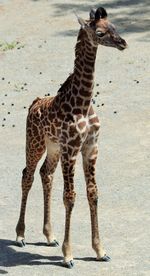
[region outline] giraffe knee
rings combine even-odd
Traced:
[[[63,199],[65,207],[68,207],[72,209],[74,206],[76,194],[74,191],[64,191]]]
[[[93,205],[97,205],[98,201],[98,193],[97,189],[87,189],[87,199],[88,197],[89,204],[93,206]]]
[[[34,180],[34,176],[32,172],[31,174],[27,169],[28,168],[24,168],[22,172],[22,187],[23,189],[26,188],[30,189]]]
[[[42,180],[42,184],[48,183],[51,184],[53,180],[53,174],[51,174],[51,173],[47,171],[46,166],[45,167],[44,163],[40,169],[40,175]]]

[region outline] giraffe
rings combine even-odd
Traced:
[[[93,108],[92,103],[95,63],[98,45],[102,45],[116,48],[123,51],[127,46],[126,41],[119,36],[114,27],[107,19],[107,11],[102,7],[95,9],[91,9],[88,21],[78,17],[80,28],[75,49],[75,57],[73,73],[72,72],[60,88],[55,97],[47,97],[35,99],[29,109],[26,127],[26,166],[23,171],[22,180],[22,197],[20,215],[16,229],[17,237],[16,241],[19,246],[25,246],[25,213],[28,194],[34,179],[34,173],[38,162],[46,151],[47,152],[45,160],[40,170],[44,196],[44,215],[43,234],[46,236],[47,242],[50,246],[57,246],[59,245],[53,233],[51,222],[51,195],[53,176],[60,158],[62,168],[64,185],[63,200],[65,208],[65,231],[62,249],[64,259],[63,263],[67,268],[72,268],[74,264],[72,252],[70,231],[71,217],[76,195],[74,187],[74,174],[76,161],[78,153],[81,152],[83,160],[83,168],[85,176],[87,195],[91,218],[91,228],[92,246],[96,253],[97,260],[102,261],[109,261],[110,259],[106,254],[104,250],[99,236],[97,207],[98,201],[98,190],[95,178],[95,170],[98,151],[98,147],[97,143],[99,134],[100,124],[99,120]]]

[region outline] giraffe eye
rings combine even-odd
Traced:
[[[97,31],[96,34],[98,37],[102,37],[106,34],[100,31]]]

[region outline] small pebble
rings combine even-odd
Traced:
[[[10,81],[7,83],[10,84]]]
[[[101,94],[99,93],[101,92],[97,91],[97,95]]]
[[[97,86],[99,86],[98,82],[96,85]]]
[[[19,47],[16,49],[20,50],[20,47]]]
[[[14,106],[13,102],[11,105],[12,106]]]
[[[101,106],[104,106],[104,103],[102,103]]]
[[[41,74],[42,74],[42,72],[38,73]]]
[[[117,114],[117,111],[114,111],[114,114]]]
[[[24,83],[24,86],[27,86],[27,83]]]
[[[2,128],[3,127],[6,125],[2,124]]]
[[[5,105],[5,103],[2,103],[2,105]]]
[[[7,94],[4,95],[7,96]]]
[[[50,93],[48,93],[47,96],[50,96]]]
[[[6,118],[3,118],[3,121],[6,121]]]
[[[15,127],[14,123],[12,126],[13,127]]]
[[[97,105],[97,107],[100,107],[100,105]]]
[[[25,106],[22,108],[26,109],[26,106]]]
[[[134,81],[137,83],[139,83],[139,81],[135,79]]]
[[[111,79],[109,82],[110,83],[112,83]]]
[[[22,85],[21,89],[24,90],[24,87]]]
[[[2,76],[2,80],[5,80],[4,76],[3,78]]]
[[[7,113],[10,114],[10,112]]]

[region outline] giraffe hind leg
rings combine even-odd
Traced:
[[[16,240],[16,244],[21,247],[25,246],[25,234],[24,236],[25,230],[25,216],[27,200],[29,192],[32,186],[32,184],[34,180],[34,173],[38,162],[41,158],[43,154],[45,151],[45,146],[44,144],[43,148],[36,148],[34,149],[29,146],[27,151],[26,160],[26,166],[24,170],[23,169],[22,182],[22,196],[21,203],[20,214],[18,222],[16,228],[16,232],[17,236]]]
[[[47,146],[47,155],[45,160],[40,170],[40,173],[42,182],[44,199],[44,218],[43,229],[43,233],[46,237],[48,245],[51,246],[58,246],[59,244],[55,238],[55,237],[52,230],[51,221],[51,196],[53,180],[53,175],[56,169],[59,159],[59,148],[57,144],[52,142],[49,140],[46,142]]]

